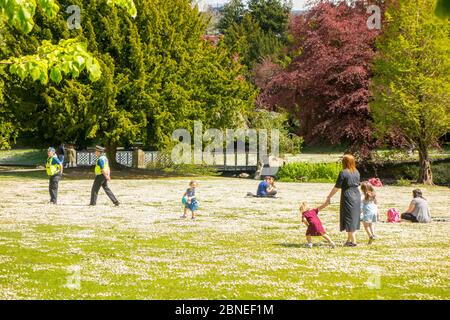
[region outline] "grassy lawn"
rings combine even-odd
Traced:
[[[47,157],[46,150],[30,149],[16,149],[14,150],[0,150],[0,165],[2,164],[6,165],[10,164],[17,165],[25,165],[23,166],[32,165],[45,165],[46,157]]]
[[[246,191],[255,191],[257,181],[227,178],[200,178],[199,197],[201,208],[197,221],[179,219],[181,212],[180,198],[188,183],[188,178],[176,178],[151,180],[112,180],[111,187],[123,205],[117,208],[112,207],[105,195],[101,192],[97,208],[88,207],[91,180],[63,180],[60,185],[60,206],[47,206],[47,180],[3,176],[0,181],[2,200],[0,204],[0,299],[191,299],[449,299],[449,241],[450,223],[436,222],[425,225],[406,223],[395,224],[379,223],[375,226],[380,238],[373,244],[367,246],[364,231],[359,232],[359,247],[330,249],[317,238],[313,249],[303,248],[305,227],[300,226],[296,211],[298,201],[308,201],[312,206],[321,204],[332,184],[280,183],[280,199],[245,198]],[[409,204],[411,188],[387,186],[378,191],[382,217],[388,208],[395,207],[401,212]],[[449,217],[450,189],[441,187],[424,187],[424,194],[428,199],[434,216]],[[322,221],[334,240],[342,244],[345,234],[338,232],[338,196],[331,205],[322,212]]]

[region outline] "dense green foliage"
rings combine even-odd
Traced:
[[[375,99],[371,105],[372,116],[379,131],[382,135],[399,129],[409,142],[419,151],[421,168],[418,178],[418,182],[431,184],[433,179],[429,159],[428,150],[442,136],[450,130],[450,20],[438,20],[433,13],[433,3],[426,0],[417,1],[400,1],[398,5],[391,5],[387,7],[386,19],[387,28],[377,44],[378,54],[374,64],[374,76],[372,90]]]
[[[303,143],[303,138],[294,134],[290,133],[290,126],[288,120],[288,113],[283,113],[269,112],[264,110],[260,110],[251,113],[249,118],[250,126],[251,128],[260,129],[265,129],[268,131],[268,135],[269,147],[272,140],[271,130],[275,129],[279,131],[279,152],[282,154],[287,153],[296,154],[300,153]],[[270,147],[269,150],[270,153]]]
[[[390,163],[382,164],[377,167],[377,173],[381,179],[388,179],[388,181],[400,181],[399,184],[404,184],[408,183],[415,182],[420,172],[420,167],[418,163],[405,162],[403,163]],[[433,180],[434,184],[450,186],[450,160],[442,160],[440,161],[432,161],[433,173]]]
[[[279,169],[277,175],[280,181],[289,182],[301,181],[306,182],[334,182],[337,178],[343,166],[339,163],[317,163],[297,162],[295,163],[289,163]]]
[[[0,129],[0,148],[9,148],[11,144],[17,137],[23,124],[17,116],[24,117],[30,116],[27,109],[20,108],[16,96],[14,78],[9,78],[7,71],[19,77],[22,81],[29,77],[34,81],[39,80],[43,85],[47,84],[49,76],[55,83],[59,83],[62,79],[63,74],[70,75],[76,79],[84,69],[88,71],[91,82],[99,79],[101,75],[100,66],[96,58],[86,50],[86,44],[78,39],[68,39],[71,35],[65,35],[65,39],[59,41],[58,34],[52,41],[47,41],[50,32],[45,32],[40,36],[27,36],[35,26],[35,16],[37,7],[43,21],[54,22],[61,6],[54,0],[30,0],[19,1],[15,0],[0,0],[0,121],[2,125]],[[123,8],[132,16],[136,16],[136,9],[133,0],[108,0],[107,4],[112,7],[116,5]],[[25,88],[19,83],[23,95],[31,96]],[[8,86],[5,90],[4,81],[8,81]],[[8,93],[8,99],[4,98],[4,92]],[[38,32],[43,30],[38,27]]]
[[[45,85],[11,77],[7,83],[9,93],[4,104],[14,111],[15,119],[25,131],[24,136],[37,138],[34,144],[61,141],[74,141],[83,146],[98,141],[106,144],[113,151],[117,145],[128,145],[135,141],[143,141],[146,147],[163,148],[171,144],[171,133],[178,128],[192,129],[193,120],[203,121],[204,127],[233,128],[245,122],[246,114],[251,107],[256,93],[253,87],[241,78],[242,66],[232,60],[228,50],[220,45],[216,47],[201,39],[207,24],[196,9],[192,7],[189,0],[175,0],[170,2],[158,0],[143,0],[135,1],[138,14],[135,18],[123,14],[122,9],[103,5],[103,0],[60,1],[61,6],[78,5],[82,12],[82,30],[67,30],[64,15],[58,16],[56,21],[48,21],[40,12],[36,13],[37,20],[42,21],[39,28],[26,35],[10,29],[7,35],[7,47],[24,55],[35,51],[35,47],[44,40],[75,37],[88,44],[88,51],[93,53],[101,66],[102,77],[93,84],[83,73],[76,79],[62,79],[60,83],[49,83]]]
[[[226,46],[239,55],[241,62],[250,69],[263,58],[268,56],[277,55],[287,41],[287,28],[291,7],[291,3],[287,1],[277,0],[250,0],[247,7],[244,6],[242,0],[232,0],[224,7],[222,17],[219,23],[219,29],[225,36],[224,41]]]
[[[439,18],[444,19],[449,19],[450,17],[450,1],[448,0],[437,0],[436,4],[435,13]]]

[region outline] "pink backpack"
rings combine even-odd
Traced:
[[[392,223],[397,223],[401,221],[400,215],[398,211],[394,208],[390,208],[387,212],[387,222]]]
[[[383,185],[380,179],[378,178],[372,178],[367,181],[373,186],[376,187],[383,187]]]

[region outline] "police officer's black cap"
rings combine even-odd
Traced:
[[[97,145],[96,148],[95,146],[96,151],[105,152],[105,148]]]

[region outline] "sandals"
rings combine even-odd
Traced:
[[[355,247],[358,245],[356,243],[350,242],[346,242],[344,245],[344,247]]]

